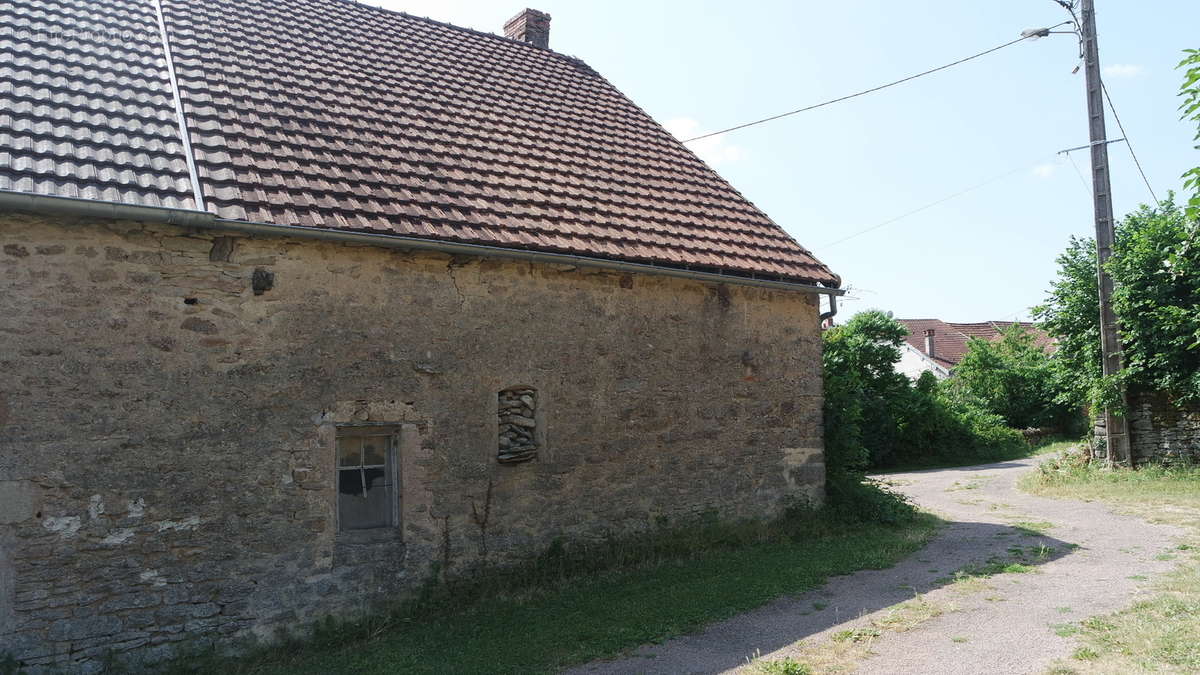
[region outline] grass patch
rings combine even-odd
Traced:
[[[814,672],[810,666],[804,663],[799,662],[790,658],[783,658],[785,659],[766,661],[759,661],[755,663],[755,668],[756,672],[766,675],[810,675]]]
[[[1028,473],[1020,482],[1020,487],[1029,492],[1044,496],[1092,501],[1097,500],[1115,505],[1120,511],[1144,518],[1152,522],[1185,526],[1200,529],[1200,467],[1192,466],[1173,467],[1145,466],[1133,471],[1108,469],[1095,463],[1087,463],[1086,459],[1077,454],[1066,454],[1043,462],[1036,471]]]
[[[1051,624],[1051,629],[1058,637],[1069,637],[1077,634],[1080,630],[1078,625],[1070,623],[1062,623],[1060,624]]]
[[[831,635],[829,640],[819,643],[798,643],[800,660],[784,659],[781,663],[796,663],[811,670],[796,672],[837,673],[853,671],[856,663],[870,654],[872,644],[886,632],[905,632],[947,612],[954,610],[954,606],[948,603],[934,603],[923,597],[918,597],[897,605],[881,616],[856,627],[835,632]],[[785,672],[768,669],[778,667],[781,661],[755,661],[753,666],[763,673]]]
[[[1116,673],[1158,672],[1200,672],[1200,574],[1200,563],[1190,542],[1177,546],[1174,553],[1160,553],[1154,557],[1159,560],[1190,559],[1154,585],[1154,594],[1126,609],[1106,616],[1089,618],[1080,623],[1075,637],[1080,644],[1071,657],[1076,662],[1085,662],[1078,671],[1067,664],[1056,665],[1059,672]],[[1048,461],[1021,481],[1022,489],[1046,496],[1103,501],[1114,505],[1118,510],[1156,522],[1200,529],[1200,467],[1147,466],[1134,471],[1109,469],[1088,463],[1078,456],[1065,455]],[[1129,579],[1146,580],[1143,575],[1134,575]]]
[[[870,626],[838,631],[831,635],[832,642],[852,642],[856,643],[869,641],[878,637],[883,634],[879,629]]]
[[[288,639],[235,659],[208,654],[189,655],[154,670],[169,673],[222,672],[228,675],[246,674],[359,673],[540,673],[619,654],[642,644],[657,643],[757,607],[777,597],[800,593],[819,587],[828,577],[865,569],[885,569],[923,546],[942,523],[933,516],[914,512],[891,523],[848,522],[846,514],[835,509],[801,515],[774,526],[766,536],[749,536],[723,530],[724,535],[695,537],[690,551],[671,547],[644,555],[627,554],[619,568],[579,571],[580,557],[558,577],[538,568],[534,583],[523,583],[517,574],[505,577],[514,590],[505,591],[494,583],[447,594],[433,602],[405,607],[357,622],[331,621],[313,635]],[[876,507],[887,508],[879,495]]]
[[[1047,534],[1050,529],[1054,527],[1053,523],[1046,521],[1015,521],[1010,524],[1020,533],[1026,536],[1041,536]]]
[[[1200,672],[1200,565],[1188,564],[1173,572],[1160,584],[1156,595],[1129,608],[1105,617],[1094,618],[1083,622],[1078,636],[1082,644],[1075,652],[1074,659],[1089,661],[1089,672]]]
[[[891,609],[888,613],[871,623],[878,628],[895,632],[906,632],[933,618],[938,617],[953,608],[941,603],[932,603],[924,597],[917,597]]]

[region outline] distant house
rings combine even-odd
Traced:
[[[914,380],[927,370],[940,379],[947,378],[967,352],[967,343],[972,338],[996,340],[1014,323],[1018,323],[1027,331],[1032,333],[1037,343],[1053,351],[1054,343],[1051,337],[1031,322],[992,321],[976,323],[950,323],[935,319],[898,319],[910,331],[901,350],[901,359],[896,369]]]

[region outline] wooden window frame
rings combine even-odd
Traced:
[[[369,424],[338,424],[334,441],[333,474],[334,508],[336,532],[339,537],[369,537],[375,534],[401,531],[401,503],[403,496],[400,472],[400,426],[393,424]],[[390,480],[390,492],[387,499],[390,507],[389,522],[383,525],[361,528],[346,528],[342,525],[340,480],[342,472],[356,468],[363,472],[367,468],[378,468],[382,465],[366,465],[361,463],[355,467],[341,467],[339,441],[343,438],[367,438],[385,438],[385,463],[382,467]]]

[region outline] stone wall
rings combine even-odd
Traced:
[[[1148,393],[1132,393],[1129,398],[1130,417],[1129,422],[1132,450],[1136,463],[1144,463],[1152,461],[1171,463],[1200,463],[1200,405],[1192,404],[1178,407],[1162,394]]]
[[[395,598],[439,570],[457,571],[482,559],[507,562],[537,554],[556,539],[590,540],[708,513],[727,519],[769,517],[795,496],[820,501],[823,493],[820,351],[815,295],[556,266],[282,238],[253,238],[161,225],[6,214],[0,217],[0,593],[0,650],[34,663],[87,667],[108,650],[157,656],[185,638],[256,635]],[[398,527],[338,533],[334,468],[337,425],[378,424],[397,429]],[[498,462],[502,391],[536,390],[535,458],[517,463]]]

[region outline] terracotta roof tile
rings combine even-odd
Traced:
[[[998,340],[1006,329],[1015,322],[950,323],[935,319],[898,319],[909,331],[906,341],[910,346],[923,354],[929,355],[925,344],[925,330],[934,329],[934,360],[947,368],[951,368],[959,363],[966,354],[968,341],[972,338],[991,340]],[[1022,327],[1034,336],[1035,343],[1050,353],[1055,352],[1056,344],[1052,338],[1035,324],[1030,322],[1019,322]]]
[[[834,285],[836,276],[613,86],[580,60],[508,39],[342,0],[161,0],[205,206],[220,217],[311,227],[355,229],[716,270]],[[0,7],[0,25],[15,27],[0,37],[0,188],[194,208],[153,1],[14,0]]]

